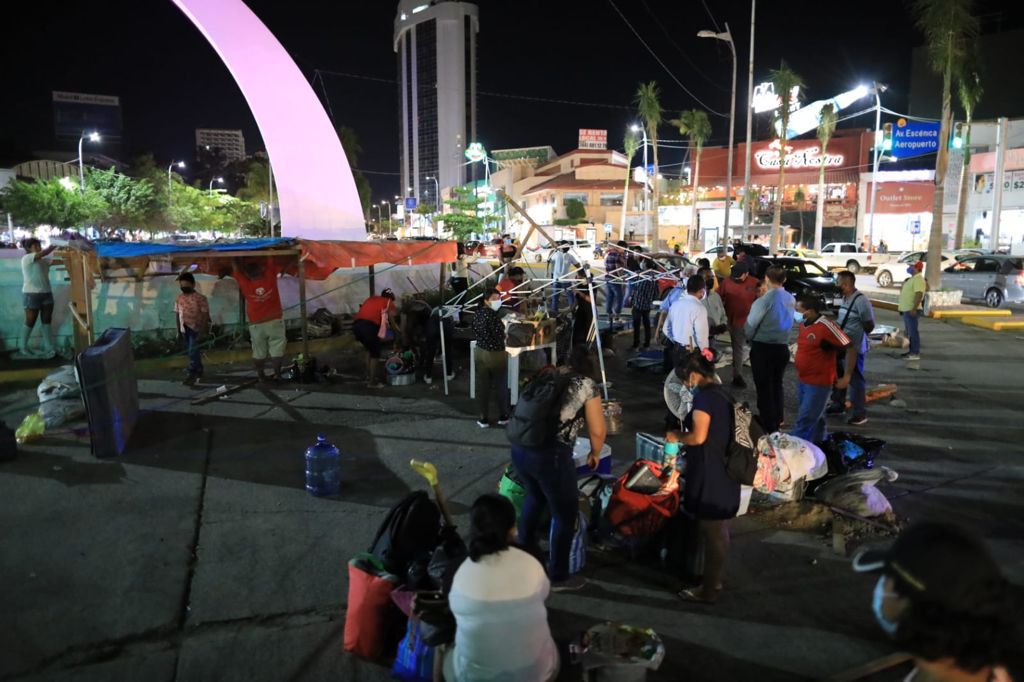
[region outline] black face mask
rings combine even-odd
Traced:
[[[194,292],[194,288],[190,286],[181,286],[180,288],[183,294],[190,294]]]

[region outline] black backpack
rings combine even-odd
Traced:
[[[506,427],[507,438],[512,444],[530,448],[542,448],[553,444],[558,427],[560,402],[568,383],[568,378],[554,370],[545,370],[530,381],[521,393],[510,420]]]
[[[379,528],[369,551],[382,560],[387,571],[396,575],[405,576],[410,563],[421,554],[432,552],[440,543],[441,523],[440,510],[425,491],[417,490],[412,492],[390,510]]]
[[[717,390],[729,403],[732,413],[730,438],[726,448],[725,465],[727,475],[738,484],[752,486],[757,470],[758,459],[757,446],[760,439],[767,435],[759,420],[751,411],[747,403],[739,403],[719,385],[715,385]]]

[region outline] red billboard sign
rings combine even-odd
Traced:
[[[883,182],[878,185],[876,200],[876,213],[883,214],[902,214],[929,213],[933,210],[934,190],[934,184],[930,182],[907,182],[903,183]],[[870,182],[867,188],[870,193]]]
[[[578,149],[594,149],[603,150],[607,149],[607,129],[579,129]]]

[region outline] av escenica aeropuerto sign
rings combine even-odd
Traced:
[[[893,128],[891,155],[897,158],[905,158],[938,152],[940,126],[939,122],[929,122],[907,121],[901,118]]]

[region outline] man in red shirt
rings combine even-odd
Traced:
[[[821,315],[825,305],[822,299],[811,293],[804,293],[797,299],[796,316],[801,323],[795,362],[798,375],[797,394],[799,407],[796,423],[790,434],[812,442],[821,442],[827,435],[825,412],[833,387],[837,380],[836,358],[838,353],[850,345],[851,341],[834,321]]]
[[[503,305],[518,311],[522,305],[522,299],[519,295],[524,289],[520,289],[513,293],[512,290],[522,284],[524,280],[525,271],[520,267],[513,267],[508,271],[508,275],[499,282],[496,287],[501,295],[501,300]]]
[[[757,297],[757,289],[761,281],[750,275],[747,263],[741,260],[735,263],[731,269],[731,276],[723,280],[718,291],[726,311],[730,332],[733,362],[733,374],[732,385],[738,388],[745,388],[747,384],[740,373],[748,350],[744,331],[744,327],[754,301]]]
[[[274,261],[262,258],[236,260],[228,274],[235,279],[244,298],[249,327],[251,346],[258,379],[262,382],[266,380],[265,370],[268,357],[272,365],[274,380],[280,380],[282,365],[286,344],[285,328],[277,280],[279,271]]]
[[[380,355],[384,341],[394,338],[394,331],[397,327],[395,316],[394,293],[387,287],[377,296],[370,296],[361,305],[355,316],[352,329],[357,340],[363,345],[367,352],[367,384],[369,388],[380,388],[383,384],[379,382],[378,368]],[[385,338],[380,337],[382,324],[386,325]]]

